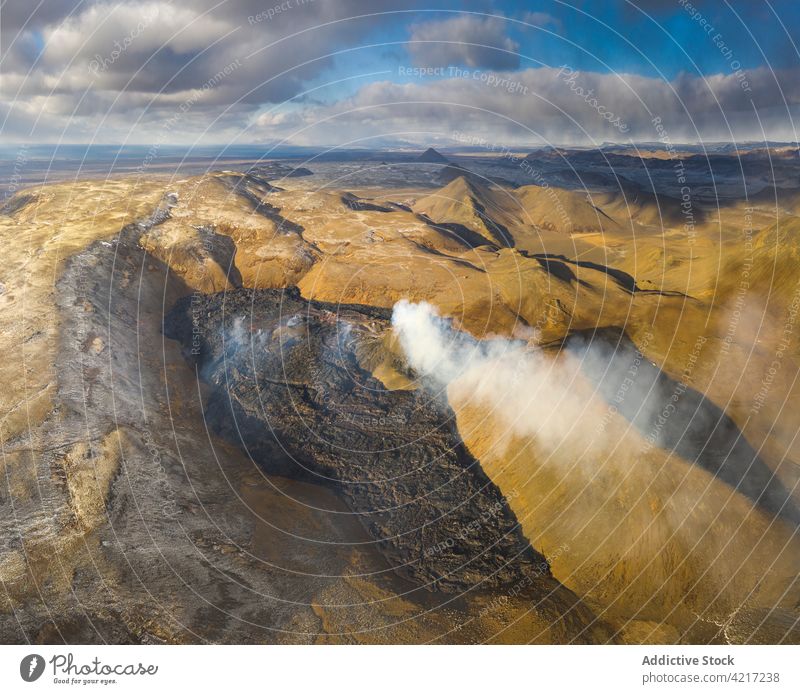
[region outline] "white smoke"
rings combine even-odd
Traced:
[[[746,596],[752,596],[765,579],[761,565],[792,562],[782,530],[765,535],[762,525],[742,525],[742,506],[730,500],[733,493],[670,461],[672,453],[660,453],[657,448],[685,438],[688,415],[697,434],[712,431],[718,422],[699,407],[696,399],[683,403],[684,384],[673,381],[661,383],[654,378],[660,372],[628,341],[575,339],[557,356],[520,340],[495,337],[481,340],[459,330],[429,304],[402,301],[394,306],[392,325],[406,358],[426,388],[447,389],[448,398],[460,413],[472,404],[472,412],[458,423],[467,440],[485,448],[481,455],[516,461],[506,485],[548,468],[547,490],[556,490],[555,498],[538,486],[531,486],[527,503],[515,509],[535,525],[547,528],[555,542],[567,541],[595,575],[605,575],[600,584],[610,594],[629,593],[634,604],[650,607],[655,599],[674,610],[688,608],[705,619],[728,625]],[[683,370],[690,371],[706,340],[701,335]],[[661,432],[678,418],[681,425],[664,440]],[[517,457],[530,441],[535,456]],[[784,590],[785,580],[776,578],[774,591]],[[743,546],[752,561],[741,562]],[[461,428],[462,424],[477,427],[472,433]],[[616,540],[606,545],[612,531]]]
[[[470,403],[480,406],[488,416],[498,417],[504,428],[504,432],[494,432],[507,440],[513,436],[534,437],[539,444],[552,451],[570,440],[570,435],[580,424],[581,415],[587,406],[587,399],[575,392],[574,382],[580,370],[578,359],[566,353],[557,360],[548,357],[541,350],[529,347],[527,341],[497,337],[479,340],[464,332],[455,329],[451,320],[440,316],[434,307],[427,303],[413,303],[403,300],[395,305],[392,318],[393,327],[409,364],[427,386],[442,389],[454,383],[461,393],[469,394]]]
[[[448,398],[461,408],[473,406],[491,427],[484,430],[500,447],[494,452],[501,453],[515,438],[531,440],[550,463],[569,462],[569,469],[581,473],[580,460],[590,458],[592,473],[628,478],[634,466],[644,462],[659,449],[675,453],[706,468],[719,466],[715,450],[723,450],[727,468],[718,476],[755,501],[769,485],[769,472],[733,425],[724,423],[721,410],[686,385],[708,339],[699,335],[677,381],[666,376],[626,339],[611,340],[611,333],[591,340],[575,336],[556,356],[519,339],[496,337],[481,340],[455,328],[451,320],[440,316],[431,304],[402,301],[394,306],[392,324],[408,362],[427,388],[447,389]]]

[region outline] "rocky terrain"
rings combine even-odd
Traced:
[[[771,643],[799,641],[797,400],[800,351],[796,338],[799,193],[786,185],[795,162],[781,158],[772,184],[757,151],[744,156],[748,198],[731,181],[736,157],[720,153],[704,166],[688,152],[686,166],[701,180],[712,168],[726,199],[692,196],[689,217],[679,191],[667,183],[675,163],[658,154],[533,152],[527,159],[548,175],[537,181],[518,180],[508,160],[426,155],[423,160],[263,163],[193,176],[124,176],[32,186],[7,201],[0,216],[5,262],[0,272],[3,348],[0,438],[5,485],[0,485],[0,642],[260,642]],[[439,358],[464,343],[473,351],[447,377],[414,356],[392,318],[403,299],[445,315]],[[557,172],[571,167],[582,174],[583,189]],[[601,161],[610,162],[623,181],[610,185]],[[655,190],[636,171],[653,163]],[[439,187],[441,168],[455,175]]]
[[[166,319],[166,335],[180,340],[190,355],[196,351],[196,367],[204,380],[215,387],[206,404],[206,418],[212,430],[244,448],[267,472],[335,488],[369,532],[379,550],[400,574],[425,589],[463,593],[483,587],[510,587],[521,582],[550,588],[547,560],[532,549],[519,531],[519,524],[500,493],[460,441],[448,406],[423,390],[388,390],[358,362],[381,349],[380,340],[390,326],[386,310],[305,301],[293,290],[234,291],[198,300],[191,298],[180,301]]]

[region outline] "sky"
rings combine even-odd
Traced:
[[[800,4],[794,0],[594,0],[507,2],[432,2],[372,0],[1,0],[0,11],[0,132],[2,143],[51,143],[231,145],[258,144],[353,148],[410,147],[422,145],[496,147],[644,142],[796,141],[800,80]]]

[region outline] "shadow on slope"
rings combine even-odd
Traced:
[[[565,349],[580,361],[583,373],[594,383],[598,393],[635,427],[649,444],[678,453],[683,458],[700,466],[748,498],[763,510],[800,526],[800,511],[791,497],[791,493],[761,459],[732,419],[701,393],[673,379],[644,357],[629,338],[618,328],[572,333],[564,342]]]

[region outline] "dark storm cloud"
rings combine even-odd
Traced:
[[[639,74],[634,66],[629,73],[582,72],[568,85],[557,67],[521,70],[516,39],[525,40],[524,53],[545,44],[561,46],[561,39],[496,16],[424,12],[430,5],[413,0],[230,0],[104,0],[100,2],[48,0],[33,11],[23,1],[3,4],[3,90],[0,96],[0,127],[7,138],[123,141],[130,137],[145,142],[162,123],[180,113],[180,127],[169,135],[190,140],[206,132],[219,141],[246,130],[247,139],[274,139],[289,135],[308,142],[332,143],[360,134],[420,129],[446,132],[456,127],[488,130],[500,136],[531,140],[527,127],[551,141],[655,139],[651,118],[661,116],[673,139],[759,137],[762,123],[772,138],[794,137],[793,120],[800,92],[797,64],[786,59],[774,76],[767,67],[751,67],[739,48],[704,77],[672,71],[670,82]],[[463,78],[398,84],[383,76],[351,95],[350,87],[303,94],[328,79],[346,82],[352,77],[410,62],[419,67],[461,66]],[[573,26],[561,17],[520,6],[508,16],[568,35]],[[383,40],[388,44],[349,62],[350,53],[338,59],[336,53]],[[624,134],[597,113],[600,105],[630,127]],[[696,28],[676,0],[672,12]],[[638,4],[653,11],[665,3],[647,0]],[[705,54],[719,57],[721,50],[709,41]],[[584,32],[587,42],[605,39]],[[327,124],[314,125],[315,121],[333,117]],[[298,127],[314,126],[296,136]]]
[[[310,108],[282,128],[285,136],[298,131],[302,124],[312,127],[303,136],[333,142],[335,132],[352,131],[368,137],[406,130],[448,137],[455,130],[497,142],[531,143],[540,140],[558,143],[596,143],[604,141],[652,141],[666,136],[672,141],[763,139],[762,123],[769,138],[796,140],[795,123],[800,105],[800,83],[798,71],[785,71],[774,76],[765,67],[746,74],[753,88],[747,93],[737,75],[681,76],[671,82],[630,74],[578,73],[571,75],[553,67],[502,73],[476,71],[464,78],[400,85],[389,82],[374,83],[362,89],[357,95],[333,106]],[[270,119],[263,124],[272,131],[283,124]]]
[[[413,1],[377,1],[368,6],[356,0],[200,0],[189,4],[161,0],[116,1],[106,2],[52,2],[29,18],[18,2],[9,20],[3,6],[3,31],[13,32],[3,64],[5,109],[15,121],[37,118],[42,129],[49,125],[55,132],[64,127],[75,105],[58,95],[72,95],[75,104],[84,93],[84,102],[96,109],[95,116],[108,116],[105,127],[130,119],[121,105],[135,103],[134,108],[151,110],[147,117],[157,117],[159,110],[192,98],[192,91],[203,90],[201,107],[217,104],[222,107],[242,102],[253,105],[282,101],[300,93],[305,83],[333,64],[332,52],[357,44],[381,22],[380,11],[409,9],[419,5]],[[223,80],[214,78],[228,68]]]
[[[421,67],[454,65],[495,70],[507,70],[519,67],[518,44],[507,36],[507,24],[501,17],[483,17],[471,15],[465,15],[446,19],[421,23],[413,25],[408,47],[409,52],[415,65]]]
[[[16,34],[24,28],[28,30],[35,30],[47,24],[61,20],[73,11],[83,5],[88,4],[83,0],[47,0],[43,2],[15,2],[7,0],[2,3],[2,26],[4,50]]]

